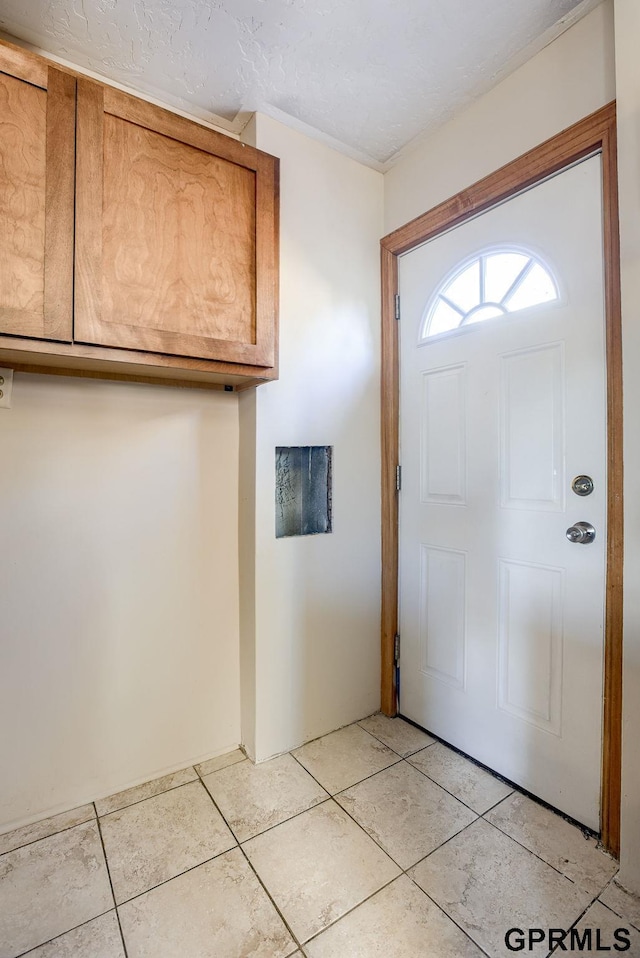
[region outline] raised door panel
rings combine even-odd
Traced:
[[[75,78],[48,65],[29,54],[10,47],[0,46],[0,264],[0,333],[49,340],[70,341],[72,336],[75,105]]]
[[[90,81],[78,80],[78,122],[75,339],[79,342],[268,367],[275,363],[276,267],[276,159],[138,100]]]

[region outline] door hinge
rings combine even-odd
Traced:
[[[400,661],[400,636],[397,632],[394,637],[394,660],[396,664]]]
[[[394,310],[395,320],[400,320],[400,296],[397,292],[394,297]]]
[[[396,467],[396,491],[400,492],[401,488],[401,466],[398,464]]]

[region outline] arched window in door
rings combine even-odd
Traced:
[[[535,306],[559,300],[558,286],[549,268],[535,255],[527,251],[508,247],[485,250],[463,263],[447,276],[432,298],[426,310],[421,333],[421,342],[437,335]]]

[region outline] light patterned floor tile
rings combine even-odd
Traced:
[[[198,777],[194,768],[190,767],[125,790],[108,797],[96,801],[96,809],[99,816],[105,815],[159,794],[173,788],[195,781]]]
[[[596,840],[583,834],[580,829],[564,820],[558,815],[519,793],[514,793],[493,809],[485,817],[491,822],[594,896],[599,894],[618,869],[618,863],[598,847]]]
[[[13,958],[113,908],[113,899],[97,824],[93,821],[69,829],[5,854],[0,859],[0,958]]]
[[[379,712],[357,723],[363,728],[401,756],[406,757],[434,743],[434,739],[426,733],[398,717],[390,718]]]
[[[483,813],[511,793],[513,789],[459,754],[440,743],[436,744],[410,757],[408,761],[417,768],[479,814]]]
[[[296,945],[241,852],[235,849],[123,905],[119,909],[128,958],[284,958],[295,951]]]
[[[246,755],[240,749],[236,749],[223,755],[215,757],[195,766],[196,770],[200,776],[205,776],[219,770],[247,760]]]
[[[640,931],[640,898],[634,895],[629,892],[614,879],[600,896],[601,901],[617,914],[633,924]]]
[[[204,777],[203,781],[239,841],[243,842],[259,833],[300,813],[327,799],[327,793],[291,755],[284,755],[258,765],[248,762],[239,763]]]
[[[410,874],[435,902],[482,948],[494,958],[506,958],[513,953],[505,944],[505,936],[510,928],[569,928],[577,919],[590,902],[591,896],[500,831],[483,820],[478,820],[411,870]],[[541,944],[528,951],[528,955],[543,956],[549,951]]]
[[[568,939],[564,941],[566,952],[559,947],[553,955],[561,955],[571,951],[575,954],[578,950],[581,954],[618,955],[623,948],[623,953],[632,958],[640,955],[640,932],[630,923],[626,923],[617,915],[599,902],[595,902],[577,924],[575,931],[569,933]],[[578,935],[577,939],[572,939],[572,935]]]
[[[403,762],[387,769],[337,795],[336,800],[385,850],[404,869],[409,868],[477,818],[476,814],[408,764]]]
[[[332,733],[299,748],[292,753],[323,787],[332,794],[342,790],[387,767],[400,760],[398,755],[357,725],[353,725]]]
[[[483,958],[483,952],[415,885],[404,874],[304,946],[309,958],[382,958],[430,958]]]
[[[101,820],[102,835],[117,903],[123,902],[233,847],[235,840],[201,783],[197,781],[166,792],[110,814]]]
[[[33,950],[24,958],[125,958],[119,926],[115,911],[111,911]]]
[[[92,803],[80,807],[0,835],[0,855],[30,843],[50,836],[79,824],[82,824],[95,818],[95,811]]]
[[[399,874],[400,870],[382,850],[332,801],[328,801],[248,841],[243,847],[258,874],[299,941],[304,942],[368,897]]]
[[[197,766],[209,790],[231,822],[253,865],[303,945],[297,946],[192,767],[98,801],[98,806],[130,958],[429,958],[480,958],[480,945],[491,958],[510,956],[503,939],[509,927],[573,928],[582,953],[593,954],[626,942],[622,929],[629,928],[629,956],[640,956],[640,901],[610,878],[618,866],[576,827],[509,787],[406,722],[377,714],[295,751],[255,767],[239,749]],[[0,836],[0,958],[125,958],[93,805],[87,805]],[[548,955],[548,941],[525,952],[538,958]],[[406,867],[427,895],[399,873]],[[336,797],[331,801],[314,778]],[[589,902],[606,885],[598,903]]]

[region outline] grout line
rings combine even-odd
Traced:
[[[240,846],[240,850],[253,874],[254,874],[259,884],[268,898],[293,940],[296,946],[292,954],[295,954],[295,950],[299,950],[303,947],[300,941],[293,931],[289,923],[282,912],[253,864],[249,858],[244,848]]]
[[[634,929],[634,931],[640,932],[640,930],[636,926],[631,920],[620,915],[612,908],[604,902],[600,900],[599,895],[592,904],[598,903],[618,919],[625,922],[630,925],[630,927]]]
[[[448,838],[422,858],[417,861],[414,865],[410,866],[410,870],[417,867],[434,854],[445,846],[454,839],[461,835],[466,830],[477,824],[480,819],[478,816],[474,821],[470,822],[453,835]]]
[[[124,954],[125,958],[128,958],[128,953],[117,905],[116,903],[114,890],[105,846],[100,821],[97,815],[97,810],[94,802],[94,810],[96,813],[96,821],[101,844],[102,848],[108,877],[111,889],[114,906],[115,911],[123,947]]]
[[[364,728],[359,722],[355,725],[370,736],[377,742],[381,744],[386,748],[392,752],[397,755],[402,759],[407,758],[399,752],[368,729]],[[362,719],[364,720],[359,721],[366,721],[366,719]],[[420,751],[421,749],[415,750]]]
[[[294,813],[280,821],[261,830],[255,834],[241,840],[236,834],[232,826],[227,820],[201,776],[200,780],[207,793],[214,803],[215,807],[220,813],[240,846],[261,836],[285,823],[290,821],[328,801],[332,798],[331,794],[326,791],[315,778],[314,780],[325,793],[325,797],[319,799],[318,801],[306,808]]]
[[[618,912],[610,905],[601,900],[600,896],[615,882],[618,872],[615,873],[600,892],[597,900],[605,907],[623,921],[627,922],[640,934],[640,922],[636,924],[628,918]],[[624,887],[619,885],[618,887]]]
[[[586,914],[593,905],[598,899],[598,895],[596,895],[583,910],[573,922],[569,925],[569,929],[574,928],[578,923]],[[545,958],[551,958],[551,956],[556,954],[560,951],[566,951],[562,944],[557,944]]]
[[[368,902],[378,894],[387,888],[403,876],[403,872],[385,883],[365,898],[351,907],[337,918],[305,940],[304,945],[307,945],[322,935],[326,931],[337,924],[352,913]]]
[[[249,837],[242,840],[238,840],[238,844],[243,846],[255,839],[259,838],[278,827],[292,821],[309,812],[332,800],[334,796],[328,795],[307,808],[293,814],[279,822],[264,829]]]
[[[388,850],[384,848],[380,842],[370,834],[358,820],[345,808],[341,805],[333,798],[334,803],[359,827],[370,840],[374,842],[395,865],[400,869],[403,874],[406,870],[392,856]]]
[[[589,895],[589,890],[581,887],[577,881],[564,873],[556,866],[549,862],[534,850],[525,845],[518,839],[511,835],[497,824],[487,820],[482,816],[483,821],[488,825],[498,830],[501,834],[510,839],[516,844],[528,852],[544,864],[552,869],[564,878],[572,883],[574,886]]]
[[[330,792],[326,787],[322,785],[318,778],[309,770],[298,757],[290,753],[298,763],[314,780],[321,787],[326,791],[331,798],[372,778],[377,775],[382,773],[406,760],[395,753],[395,760],[388,765],[369,774],[350,785],[344,787],[334,792]]]
[[[606,889],[610,887],[610,886],[615,880],[619,872],[618,870],[610,879],[609,879],[605,885],[600,893],[600,895],[602,895]],[[613,912],[617,914],[615,910],[610,908],[610,910],[615,911]]]
[[[487,809],[484,812],[480,813],[481,817],[485,818],[489,813],[495,810],[499,806],[505,802],[514,795],[522,794],[518,790],[514,789],[502,798]]]
[[[233,846],[210,857],[173,875],[169,878],[165,879],[150,887],[124,900],[116,905],[116,910],[140,898],[148,893],[161,887],[195,870],[203,865],[208,864],[240,847],[237,842]]]
[[[407,874],[407,878],[419,889],[432,904],[462,932],[473,944],[480,951],[489,958],[495,958],[487,950],[474,939],[471,936],[458,922],[455,918],[448,913],[435,899],[422,888],[412,876]]]
[[[434,784],[478,817],[482,817],[483,813],[479,812],[458,796],[456,795],[435,779],[430,776],[422,769],[415,765],[409,760],[412,756],[405,760],[407,761],[408,766],[409,765]],[[505,797],[499,801],[501,801],[510,796],[503,796]],[[497,802],[496,805],[501,803]]]
[[[132,802],[99,814],[97,810],[97,802],[93,803],[97,818],[103,819],[117,812],[121,812],[129,808],[151,799],[156,798],[166,793],[186,786],[198,781],[200,779],[196,771],[196,777],[188,782],[183,782],[177,785],[173,785],[140,799],[138,799]],[[135,788],[141,788],[148,783],[144,783],[140,786],[135,786]]]
[[[238,847],[263,890],[291,936],[296,946],[293,953],[301,948],[301,943],[293,931],[250,860],[246,852],[239,842]],[[226,817],[205,785],[199,772],[197,772],[201,782],[214,807],[218,812],[234,837],[236,837]]]
[[[380,713],[379,710],[359,719],[349,722],[344,725],[330,731],[321,734],[307,741],[305,741],[289,750],[278,754],[290,754],[322,739],[348,728],[358,725],[362,721],[364,721]]]
[[[255,767],[256,764],[244,753],[242,758],[229,764],[222,766],[221,767],[205,773],[201,772],[194,766],[197,776],[201,779],[217,774],[248,762]],[[282,756],[275,756],[272,758],[278,758]],[[199,763],[203,765],[207,763]],[[266,760],[271,761],[272,759]]]
[[[415,755],[419,752],[423,751],[432,746],[437,741],[432,741],[426,745],[422,745],[418,748],[405,755],[399,752],[376,734],[368,729],[363,727],[361,723],[373,716],[369,716],[366,718],[358,721],[356,724],[379,742],[397,754],[405,760]],[[415,728],[432,738],[427,732],[417,726]]]
[[[76,823],[54,831],[38,838],[27,841],[14,847],[4,852],[0,853],[0,858],[13,852],[53,837],[83,825],[96,821],[97,817],[94,807],[94,815],[84,821]],[[31,826],[22,826],[26,828]],[[92,805],[94,803],[86,803]],[[10,832],[5,834],[12,834]],[[14,829],[17,831],[20,829]]]
[[[65,936],[104,916],[116,911],[115,907],[114,907],[74,926],[46,941],[40,943],[32,948],[31,947],[25,952],[20,953],[14,958],[25,958],[25,956],[31,955],[33,951],[52,943]]]

